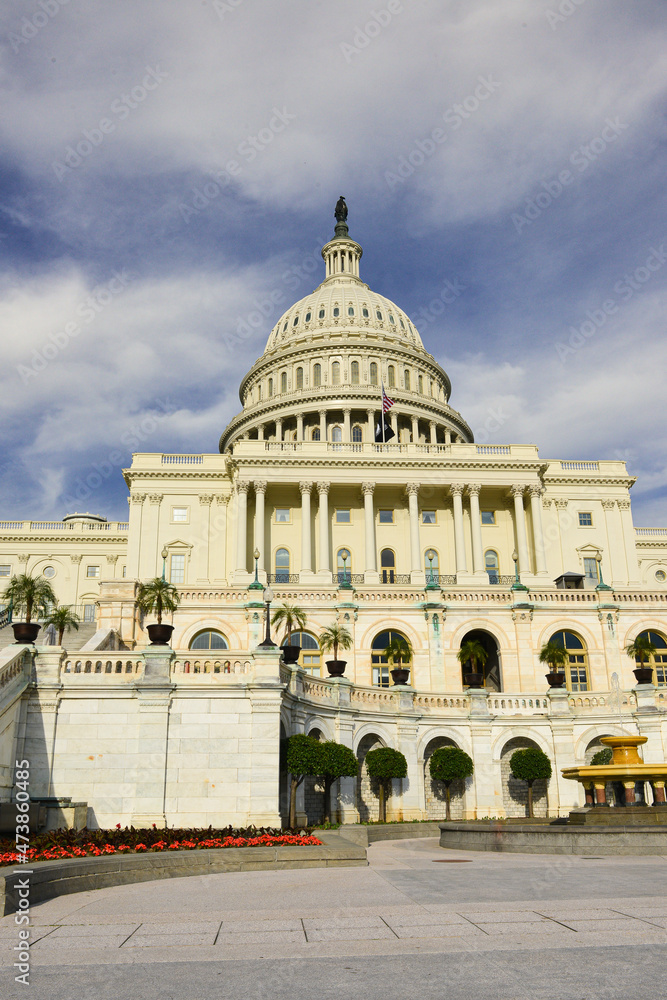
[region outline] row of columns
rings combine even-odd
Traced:
[[[481,485],[451,484],[450,490],[453,500],[456,574],[465,576],[469,573],[465,539],[463,497],[466,492],[469,499],[472,549],[472,573],[476,576],[486,576],[484,561],[479,500]],[[531,507],[536,574],[547,575],[547,569],[542,528],[541,501],[542,489],[537,483],[529,486],[515,485],[510,488],[514,503],[518,568],[520,573],[531,573],[523,494],[529,492]],[[374,503],[374,483],[366,482],[361,484],[364,505],[365,537],[365,569],[367,573],[378,574]],[[420,484],[408,482],[406,489],[408,500],[410,535],[410,565],[412,574],[423,574],[420,537],[418,496]],[[301,497],[301,572],[312,572],[311,520],[311,494],[314,483],[303,481],[299,483]],[[319,572],[331,572],[329,556],[329,515],[328,504],[329,482],[317,482],[316,486],[319,500]],[[247,498],[250,482],[238,481],[237,486],[237,544],[236,565],[239,572],[247,572],[246,558],[247,546]],[[260,553],[258,568],[265,571],[265,539],[264,534],[266,481],[254,481],[256,507],[255,526],[255,545]]]
[[[352,443],[352,429],[351,418],[352,408],[343,408],[342,442],[347,443]],[[375,442],[375,430],[378,411],[374,409],[367,409],[367,441]],[[327,441],[328,425],[327,419],[329,410],[318,410],[319,419],[320,441]],[[305,441],[304,430],[304,414],[296,414],[296,440],[300,442]],[[410,415],[412,443],[419,443],[419,420],[418,416]],[[429,444],[437,444],[438,422],[434,420],[429,420]],[[398,439],[398,413],[392,408],[387,415],[396,439]],[[277,417],[275,421],[275,439],[278,443],[283,441],[283,418]],[[444,430],[445,444],[452,444],[452,430],[446,426]],[[265,440],[265,424],[259,424],[257,428],[258,440]]]

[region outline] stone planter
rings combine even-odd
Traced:
[[[638,684],[649,684],[653,683],[653,668],[649,666],[650,667],[636,667],[633,671]]]
[[[174,627],[169,624],[159,624],[155,623],[147,626],[147,631],[152,645],[163,646],[168,646]]]
[[[410,669],[406,667],[399,667],[391,670],[391,674],[394,685],[406,685],[409,683],[410,673]]]
[[[563,688],[565,685],[565,672],[552,671],[545,675],[551,689],[552,688]]]
[[[335,659],[336,660],[325,661],[329,676],[335,677],[339,677],[344,675],[346,664],[347,661]]]
[[[471,672],[464,675],[464,683],[472,688],[479,688],[483,686],[484,676],[482,672]]]
[[[287,664],[292,665],[297,663],[300,653],[300,646],[296,645],[283,645],[281,648],[281,653],[284,663]]]
[[[12,628],[14,635],[15,642],[23,644],[30,643],[34,643],[40,630],[41,626],[37,623],[12,623]]]

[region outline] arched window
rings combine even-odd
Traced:
[[[424,554],[424,562],[426,577],[426,583],[428,584],[432,582],[437,583],[439,582],[439,559],[438,554],[434,549],[428,548]],[[429,561],[428,554],[432,554],[436,553],[431,562]],[[433,580],[431,580],[431,575],[432,573]]]
[[[315,363],[313,370],[313,383],[314,387],[321,387],[321,381],[322,371],[321,364]]]
[[[351,374],[351,385],[358,385],[360,380],[359,369],[359,361],[352,361],[350,370]]]
[[[394,317],[390,312],[389,316],[389,320],[392,325],[395,325],[395,321]]]
[[[332,363],[332,385],[340,385],[340,363],[336,361]]]
[[[298,314],[296,317],[295,315],[293,322],[293,326],[299,325],[298,324],[299,318]]]
[[[559,631],[552,635],[550,641],[564,648],[568,654],[568,663],[566,667],[566,680],[567,688],[572,691],[585,691],[589,689],[588,665],[586,646],[582,639],[574,633],[569,631]]]
[[[383,651],[387,648],[393,639],[398,638],[404,639],[407,638],[400,633],[393,630],[388,630],[380,633],[375,637],[372,643],[372,683],[376,686],[389,687],[389,660],[383,655]]]
[[[337,580],[338,584],[349,583],[351,582],[352,569],[352,560],[351,549],[344,547],[339,549],[337,555]],[[342,559],[341,554],[343,552],[349,553],[346,562]]]
[[[313,427],[311,439],[314,441],[320,441],[320,429],[319,427],[315,427],[314,429]]]
[[[490,549],[485,552],[485,569],[489,577],[489,583],[496,585],[500,583],[499,574],[499,562],[497,553],[494,550]]]
[[[312,315],[311,311],[308,311],[305,316],[305,322],[308,323],[311,321]]]
[[[281,393],[287,392],[287,373],[282,371],[281,376]]]
[[[363,439],[363,434],[362,429],[360,425],[354,425],[352,429],[352,441],[355,443],[361,443]]]
[[[394,584],[395,580],[395,555],[392,549],[382,549],[381,556],[381,560],[382,582]]]
[[[379,321],[381,321],[384,319],[380,310],[376,310],[376,316]]]
[[[650,641],[656,648],[656,652],[650,656],[648,662],[654,670],[654,678],[653,683],[657,686],[667,686],[667,641],[664,636],[657,632],[647,630],[639,634],[638,638],[644,638]],[[637,657],[637,666],[640,666],[640,662]]]
[[[262,387],[261,383],[257,385],[257,400],[260,401],[262,400]]]
[[[289,583],[290,565],[290,558],[289,551],[284,548],[278,548],[275,553],[275,583]]]
[[[333,425],[332,430],[331,438],[332,442],[338,443],[342,442],[342,430],[339,425]]]
[[[273,396],[273,379],[269,377],[268,384],[268,396],[269,398]]]
[[[418,390],[420,394],[423,394],[424,389],[423,384],[423,376],[419,374],[418,379]]]
[[[369,318],[369,312],[368,308],[364,306],[362,309],[362,314],[363,318]]]
[[[228,649],[229,645],[224,635],[216,631],[208,630],[197,634],[190,643],[189,649],[194,650],[205,650]]]
[[[321,670],[321,653],[317,640],[311,635],[305,632],[296,632],[291,634],[291,644],[299,646],[301,651],[299,655],[298,664],[305,671],[315,676],[320,676]]]
[[[354,307],[350,305],[348,308],[348,316],[353,317],[355,313],[354,311]]]
[[[298,367],[296,371],[296,389],[303,389],[304,382],[303,371],[303,367]]]
[[[410,372],[407,368],[404,372],[404,385],[406,390],[411,390],[411,379]]]
[[[395,387],[396,383],[395,367],[391,364],[388,368],[388,383],[389,387]]]
[[[320,320],[325,318],[325,309],[321,307],[318,313],[318,317]]]
[[[334,318],[338,318],[340,314],[340,310],[338,306],[335,306],[333,310],[333,314]]]
[[[374,385],[378,385],[378,365],[374,362],[370,364],[370,384]]]

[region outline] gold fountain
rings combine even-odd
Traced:
[[[612,748],[612,761],[606,765],[592,765],[562,769],[563,777],[581,782],[585,790],[587,807],[602,807],[606,805],[606,784],[610,781],[622,782],[625,789],[625,805],[634,807],[633,813],[640,808],[643,822],[647,820],[647,812],[653,814],[651,818],[653,822],[667,822],[667,810],[654,813],[654,808],[667,805],[665,793],[665,782],[667,778],[667,763],[645,764],[638,752],[638,747],[647,742],[647,737],[629,735],[600,737],[601,743]],[[635,807],[635,782],[651,782],[655,807]],[[571,822],[574,817],[570,814]]]

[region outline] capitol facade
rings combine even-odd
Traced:
[[[524,790],[510,777],[509,758],[517,747],[538,746],[552,759],[553,778],[536,792],[536,815],[564,816],[579,803],[579,785],[561,778],[560,769],[589,761],[602,736],[629,730],[648,737],[643,759],[661,762],[667,754],[667,528],[634,527],[631,505],[632,479],[622,461],[543,459],[534,445],[475,443],[471,428],[450,403],[451,383],[400,306],[371,290],[361,277],[362,247],[349,236],[346,210],[339,202],[334,238],[323,247],[324,280],[280,318],[240,387],[241,411],[222,432],[217,453],[187,455],[136,453],[124,474],[129,493],[129,522],[119,523],[81,512],[53,522],[0,521],[0,577],[24,572],[49,578],[60,603],[77,607],[85,626],[65,636],[64,646],[13,646],[9,627],[0,632],[0,801],[11,799],[14,759],[31,760],[31,797],[85,805],[88,825],[279,825],[286,813],[285,776],[280,773],[279,738],[301,731],[349,745],[361,761],[376,745],[392,746],[406,754],[409,776],[394,783],[388,819],[443,818],[444,801],[429,777],[428,760],[436,747],[455,744],[472,756],[476,771],[452,798],[453,818],[525,816]],[[139,582],[164,574],[182,594],[170,647],[151,646],[135,602]],[[263,645],[266,588],[273,592],[273,605],[296,604],[306,615],[298,664],[286,665],[275,648]],[[377,800],[361,767],[359,778],[336,782],[334,810],[343,822],[377,818]],[[346,626],[354,639],[343,678],[329,677],[317,636],[333,621]],[[393,684],[384,649],[395,634],[408,640],[414,652],[408,684]],[[647,632],[657,651],[651,658],[652,683],[637,684],[625,646]],[[565,687],[550,688],[538,653],[552,639],[568,651]],[[486,650],[482,686],[468,687],[457,653],[472,638]],[[298,822],[320,820],[323,796],[311,778],[299,788]]]

